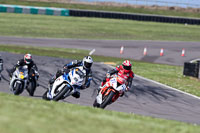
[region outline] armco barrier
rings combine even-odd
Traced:
[[[191,24],[199,25],[200,23],[200,19],[190,18],[172,17],[156,15],[139,14],[125,13],[113,12],[95,11],[77,10],[70,10],[70,16],[88,17],[95,17],[104,18],[121,19],[135,20],[142,21],[150,21],[157,22],[174,23]]]
[[[173,17],[157,15],[138,14],[130,13],[111,12],[100,11],[86,10],[80,10],[70,9],[70,10],[62,8],[56,8],[40,7],[26,6],[8,5],[4,5],[0,4],[0,12],[20,13],[33,14],[55,15],[60,16],[70,16],[89,17],[105,18],[120,19],[124,19],[131,20],[146,21],[161,22],[168,23],[172,23],[191,24],[200,25],[200,19],[190,18]]]
[[[4,5],[0,4],[0,12],[16,13],[32,14],[38,14],[49,15],[64,16],[69,16],[69,10],[62,8],[56,8],[40,7],[26,6],[10,5]]]

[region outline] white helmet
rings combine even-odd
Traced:
[[[87,69],[91,68],[92,64],[93,64],[93,60],[91,56],[87,56],[83,58],[83,67]]]

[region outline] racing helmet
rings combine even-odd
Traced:
[[[90,69],[93,63],[93,60],[91,56],[86,56],[85,58],[84,56],[82,63],[83,61],[83,67],[86,69]]]
[[[131,70],[132,65],[130,61],[129,60],[125,60],[122,64],[123,68],[125,73],[129,73]]]
[[[30,54],[25,54],[24,57],[24,61],[26,64],[30,64],[32,60],[32,55]]]

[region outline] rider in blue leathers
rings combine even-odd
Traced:
[[[92,57],[88,56],[87,56],[85,57],[84,57],[82,61],[80,60],[75,60],[69,63],[64,65],[63,68],[63,70],[58,70],[56,74],[56,75],[53,76],[49,81],[50,86],[52,86],[54,82],[59,76],[63,75],[64,72],[69,72],[70,69],[76,67],[83,66],[83,67],[86,71],[86,75],[85,82],[81,87],[80,89],[85,89],[89,87],[90,86],[90,82],[92,79],[92,74],[91,67],[93,63],[93,61]],[[75,91],[72,95],[73,96],[76,98],[79,98],[80,97],[80,93],[79,91]]]

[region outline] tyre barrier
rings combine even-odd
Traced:
[[[138,14],[130,13],[111,12],[99,11],[95,11],[89,10],[91,11],[83,10],[70,10],[70,16],[87,17],[107,18],[116,19],[125,19],[129,20],[146,21],[158,22],[171,23],[189,24],[191,24],[200,25],[200,19],[192,18],[191,18],[173,17],[157,15]]]
[[[190,18],[174,17],[157,15],[143,14],[129,13],[111,12],[100,11],[88,10],[80,10],[72,9],[58,8],[40,7],[28,6],[10,5],[6,5],[0,4],[0,12],[16,13],[35,14],[51,15],[64,16],[68,16],[87,17],[105,18],[118,19],[124,19],[129,20],[146,21],[159,22],[168,23],[176,23],[185,24],[200,25],[200,19],[194,18]]]
[[[183,75],[187,76],[191,76],[196,78],[200,78],[200,61],[196,61],[198,62],[185,62],[184,65]]]

